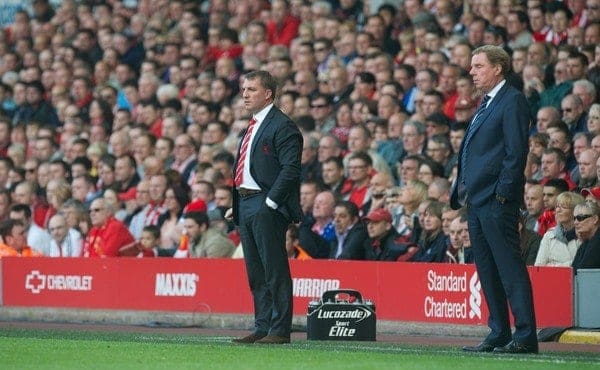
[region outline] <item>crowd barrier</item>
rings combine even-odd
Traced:
[[[12,257],[0,259],[0,273],[1,304],[5,306],[98,309],[115,309],[252,314],[253,308],[243,261],[230,259],[200,259],[70,258],[24,258]],[[310,301],[321,297],[324,291],[332,289],[355,289],[374,302],[378,319],[386,320],[456,324],[486,324],[488,314],[477,273],[473,265],[374,262],[364,261],[291,260],[295,315],[305,315]],[[540,327],[573,326],[573,276],[570,268],[529,267],[532,282],[537,322]]]

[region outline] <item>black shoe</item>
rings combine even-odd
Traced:
[[[267,335],[262,335],[254,334],[254,333],[244,337],[231,339],[233,343],[244,344],[251,344],[265,337]]]
[[[520,343],[515,341],[511,341],[511,342],[504,346],[494,348],[493,351],[495,353],[521,354],[531,354],[538,353],[538,348],[537,344],[531,345]]]
[[[290,343],[290,337],[286,337],[273,335],[268,335],[263,338],[259,340],[256,341],[255,344],[286,344]]]
[[[484,341],[475,346],[465,346],[461,349],[466,352],[492,352],[496,347],[496,346],[488,342]]]

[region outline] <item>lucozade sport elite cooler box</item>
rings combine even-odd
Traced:
[[[320,301],[313,301],[309,303],[307,317],[307,338],[310,340],[341,340],[376,341],[376,317],[374,304],[369,300],[363,300],[361,293],[355,290],[347,289],[341,289],[339,290],[330,290],[323,293]]]

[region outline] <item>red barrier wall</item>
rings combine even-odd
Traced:
[[[143,259],[123,258],[101,259],[19,258],[4,258],[0,260],[2,296],[2,305],[10,306],[56,307],[230,313],[252,313],[252,304],[243,261],[227,259]],[[311,260],[313,261],[293,261],[291,266],[294,283],[294,315],[304,315],[310,300],[320,297],[325,290],[343,288],[360,290],[364,298],[374,301],[378,318],[388,320],[463,324],[486,324],[487,312],[474,265],[465,265]],[[529,268],[533,286],[537,321],[540,327],[557,326],[573,326],[573,281],[571,268],[537,268]]]

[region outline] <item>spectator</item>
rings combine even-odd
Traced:
[[[100,195],[96,191],[94,181],[91,176],[87,175],[79,175],[81,176],[74,177],[71,183],[72,197],[74,199],[81,202],[88,208],[92,201]]]
[[[104,190],[115,187],[115,173],[114,175],[115,167],[115,157],[109,154],[104,154],[100,159],[98,165],[98,176],[99,174],[98,180],[97,189],[101,195]],[[38,168],[38,175],[39,177],[40,168]]]
[[[136,168],[136,162],[132,155],[122,155],[115,160],[115,186],[119,193],[126,193],[130,189],[134,188],[140,181],[140,177],[137,173]]]
[[[429,186],[434,180],[440,178],[444,177],[444,169],[442,165],[428,158],[424,158],[421,163],[418,174],[418,180],[423,182]]]
[[[377,208],[383,208],[385,203],[386,191],[393,186],[393,181],[390,175],[383,173],[377,173],[371,177],[369,183],[369,187],[368,191],[370,195],[369,206],[369,210],[373,210]]]
[[[425,210],[425,217],[423,227],[424,232],[422,234],[419,243],[419,251],[409,260],[415,262],[443,262],[446,254],[448,243],[446,235],[443,233],[442,224],[442,213],[443,205],[441,202],[431,201]]]
[[[387,210],[380,208],[371,212],[364,218],[367,228],[369,239],[366,240],[364,245],[365,253],[365,259],[379,261],[406,261],[416,253],[418,249],[417,245],[411,244],[403,243],[398,240],[399,236],[392,225],[392,219],[391,215]]]
[[[42,228],[32,222],[32,216],[30,207],[28,205],[16,203],[11,206],[9,216],[10,219],[19,221],[22,225],[26,233],[27,240],[27,245],[34,249],[43,255],[48,255],[49,251],[50,235]]]
[[[417,121],[409,120],[404,123],[404,126],[402,132],[403,147],[406,155],[417,154],[423,154],[425,149],[426,129],[423,123]]]
[[[303,132],[303,144],[301,160],[301,177],[302,181],[314,181],[322,184],[321,174],[321,170],[317,155],[319,139],[307,132]]]
[[[48,257],[82,257],[82,243],[83,243],[81,235],[78,231],[68,226],[66,218],[61,214],[56,214],[50,218],[48,225],[48,230],[51,236]]]
[[[462,212],[459,216],[453,220],[450,226],[450,235],[451,241],[447,254],[449,258],[448,262],[463,264],[469,264],[474,262],[474,259],[468,232],[468,226],[466,217],[466,213]]]
[[[570,266],[579,247],[580,243],[576,237],[573,218],[573,211],[576,206],[583,203],[585,199],[580,195],[575,193],[565,192],[558,195],[556,199],[556,211],[555,216],[556,222],[556,226],[548,230],[543,236],[535,262],[535,266]]]
[[[428,140],[436,136],[447,136],[450,130],[450,120],[440,112],[435,112],[426,116],[425,120],[426,128],[426,133]],[[424,98],[424,105],[426,105],[427,99],[427,95]]]
[[[531,33],[529,30],[529,19],[526,13],[520,10],[513,10],[508,13],[507,22],[507,31],[509,39],[508,46],[513,50],[523,47],[528,47],[533,42]]]
[[[579,156],[578,164],[579,180],[579,189],[588,188],[594,187],[598,185],[597,166],[597,162],[599,157],[599,153],[592,149],[587,149],[582,152]]]
[[[574,50],[569,52],[567,60],[567,75],[569,79],[572,83],[578,80],[585,78],[589,63],[588,58],[584,53]]]
[[[71,198],[64,203],[59,213],[65,216],[67,226],[76,230],[81,234],[83,239],[89,230],[90,220],[88,209],[83,203],[75,199]]]
[[[391,33],[386,33],[386,27],[384,19],[380,14],[375,14],[368,16],[364,26],[365,32],[371,35],[373,39],[371,43],[372,46],[378,46],[381,50],[385,50],[391,55],[395,55],[399,52],[400,48],[398,41],[393,39],[390,34]]]
[[[334,259],[348,259],[361,260],[365,258],[364,244],[368,237],[368,233],[364,224],[360,219],[358,209],[354,203],[347,201],[338,201],[335,206],[334,215],[335,237],[331,244],[329,258]]]
[[[341,102],[347,100],[352,92],[353,88],[345,68],[335,67],[329,68],[327,84],[328,82],[329,92],[332,97],[332,102],[337,108]],[[351,33],[340,36],[343,38],[338,43],[344,43],[343,39],[346,37],[350,37]]]
[[[557,197],[560,193],[569,191],[568,183],[561,179],[552,179],[543,185],[543,197],[544,209],[538,220],[538,233],[542,238],[548,230],[556,225],[555,214],[556,201]]]
[[[569,94],[563,98],[561,102],[562,120],[566,123],[569,128],[569,131],[573,134],[580,132],[584,132],[587,130],[586,123],[587,119],[587,115],[584,109],[583,103],[579,96],[573,94]]]
[[[268,40],[271,45],[284,45],[289,47],[291,42],[297,35],[300,22],[297,18],[290,14],[288,2],[284,0],[274,0],[271,5],[271,17],[267,24],[267,36]]]
[[[90,208],[91,228],[84,242],[83,253],[83,257],[114,257],[119,256],[119,250],[136,241],[123,223],[112,216],[104,198],[98,198],[92,202]]]
[[[370,179],[372,172],[372,161],[370,156],[365,152],[357,152],[349,156],[348,165],[348,180],[351,184],[351,191],[345,196],[346,200],[349,200],[358,206],[363,213],[368,209],[368,204],[370,199],[370,195],[368,192]]]
[[[53,127],[58,127],[59,123],[59,120],[55,110],[49,103],[44,100],[45,89],[40,81],[33,81],[28,84],[26,90],[26,97],[27,105],[22,117],[20,118],[23,120],[33,120],[51,125]]]
[[[46,215],[48,214],[49,206],[43,197],[37,196],[35,193],[33,184],[26,181],[24,181],[17,184],[14,189],[14,197],[13,202],[16,204],[25,204],[29,205],[33,216],[33,220],[35,224],[43,228],[47,219]]]
[[[449,121],[446,117],[444,120],[441,116],[443,116],[443,94],[436,90],[431,89],[423,91],[422,104],[422,114],[426,121],[431,121],[436,127],[432,130],[429,131],[433,134],[449,132]]]
[[[178,171],[182,176],[185,182],[189,185],[191,185],[193,170],[197,163],[194,144],[190,136],[186,134],[181,134],[175,140],[174,161],[170,168]]]
[[[541,106],[537,112],[536,117],[536,129],[538,133],[546,133],[546,128],[550,126],[551,124],[555,124],[561,121],[561,116],[559,111],[556,107],[552,106]]]
[[[586,132],[587,133],[579,133],[573,136],[573,154],[576,161],[580,160],[581,153],[588,149],[592,149],[591,145],[591,141],[593,136]],[[571,177],[578,182],[581,181],[579,167],[580,166],[576,166],[574,170],[571,171]]]
[[[3,221],[9,218],[9,215],[11,203],[11,199],[9,191],[6,189],[1,189],[0,187],[0,221]]]
[[[71,189],[68,182],[65,179],[59,178],[50,180],[47,185],[46,194],[48,200],[49,206],[43,225],[46,227],[51,216],[55,215],[61,208],[64,203],[72,197]]]
[[[556,148],[551,148],[546,150],[545,150],[542,156],[542,173],[543,177],[540,184],[544,185],[551,179],[558,178],[564,180],[567,184],[570,190],[576,189],[576,184],[571,180],[569,174],[566,170],[566,161],[564,153],[560,150]]]
[[[531,230],[525,228],[525,219],[522,215],[519,219],[519,229],[520,241],[521,255],[526,265],[530,266],[534,265],[536,258],[538,254],[540,243],[540,238],[538,234]]]
[[[181,238],[182,228],[179,222],[183,214],[183,209],[189,202],[188,191],[180,186],[175,184],[169,186],[165,192],[165,201],[164,203],[166,211],[159,216],[157,224],[160,232],[159,248],[165,251],[170,251],[172,254],[178,246]]]
[[[155,155],[163,161],[163,169],[170,168],[174,160],[173,153],[174,147],[174,143],[173,139],[164,136],[156,140],[155,149]]]
[[[155,257],[160,256],[160,238],[161,240],[160,229],[155,225],[148,225],[143,228],[141,237],[138,244],[137,243],[135,248],[139,250],[137,257]]]
[[[335,136],[331,135],[323,135],[319,140],[318,153],[318,161],[322,164],[327,160],[332,157],[341,157],[342,153],[342,146],[339,139]]]
[[[33,249],[26,244],[25,232],[24,225],[20,221],[11,219],[0,222],[0,235],[1,239],[0,244],[0,257],[18,256],[27,257],[42,256],[43,254],[38,251]]]
[[[333,194],[329,191],[324,191],[317,194],[314,200],[314,204],[312,210],[312,220],[303,222],[300,227],[300,244],[309,255],[314,258],[327,258],[330,252],[329,247],[330,243],[335,239],[335,228],[333,220],[334,215],[335,199]]]
[[[346,180],[344,174],[344,169],[342,159],[339,157],[334,157],[330,157],[322,163],[322,174],[323,182],[326,188],[331,191],[337,196],[340,196],[346,193],[344,187]]]
[[[299,241],[299,231],[297,226],[293,224],[290,224],[286,233],[286,249],[289,259],[308,260],[313,258],[300,246]]]
[[[547,34],[546,33],[545,41],[556,46],[567,42],[567,29],[573,15],[566,5],[560,3],[552,10],[552,17],[551,28]]]
[[[301,208],[303,212],[305,219],[312,219],[312,212],[315,198],[319,192],[319,185],[315,182],[302,182],[300,188],[300,200]]]
[[[590,109],[592,105],[596,100],[597,95],[597,91],[595,86],[591,81],[584,79],[576,80],[573,84],[572,94],[578,96],[582,103],[584,112],[590,113]]]
[[[589,111],[587,123],[587,129],[590,134],[594,136],[600,134],[600,104],[596,103],[591,106]]]
[[[336,124],[334,116],[333,105],[333,101],[331,95],[321,94],[316,94],[311,97],[310,104],[312,117],[315,119],[316,129],[319,132],[326,134],[330,132]]]
[[[596,202],[587,201],[576,206],[574,212],[574,220],[577,237],[581,244],[573,260],[572,265],[573,271],[576,275],[579,269],[600,268],[600,229],[599,224],[600,208]]]
[[[419,226],[418,219],[418,210],[419,206],[427,197],[428,188],[426,184],[417,180],[416,181],[412,181],[400,188],[399,197],[398,199],[400,206],[394,213],[393,226],[404,240],[416,242],[418,238],[418,230]]]
[[[573,151],[573,136],[564,125],[560,124],[559,125],[548,127],[547,132],[549,136],[549,141],[548,148],[555,148],[559,150],[564,154],[565,160],[565,168],[569,175],[574,171],[577,165],[577,161]],[[572,179],[573,183],[577,181]],[[542,152],[542,154],[542,160],[544,157]]]
[[[525,218],[524,225],[526,229],[533,231],[537,231],[538,227],[537,221],[542,212],[544,208],[543,196],[543,192],[544,186],[537,184],[532,184],[526,189],[525,196],[525,205],[526,209],[524,214]]]
[[[231,257],[235,249],[235,245],[227,237],[223,232],[209,226],[209,220],[206,212],[190,212],[183,215],[183,227],[190,241],[189,253],[189,257],[214,258],[224,258]]]
[[[230,208],[232,205],[232,191],[230,186],[228,186],[222,185],[215,188],[215,197],[214,195],[215,205],[218,207],[225,207]]]
[[[431,182],[428,187],[428,197],[439,201],[445,204],[449,204],[450,198],[450,193],[451,185],[450,181],[446,178],[442,177],[438,177]]]

